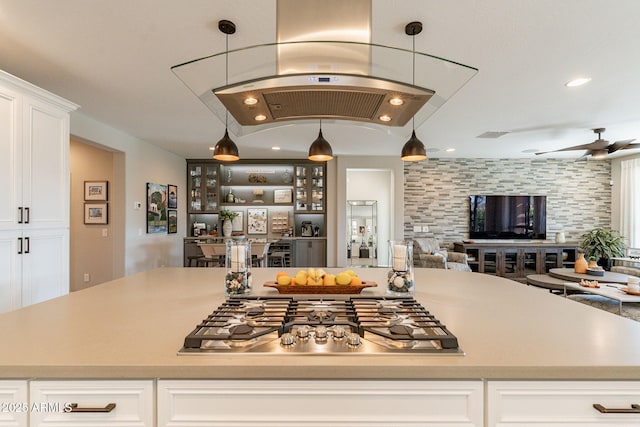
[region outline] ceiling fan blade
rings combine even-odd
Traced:
[[[608,147],[608,151],[610,154],[615,152],[621,149],[638,148],[640,148],[640,144],[630,144],[636,139],[631,139],[627,140],[617,141],[616,142],[612,144]]]
[[[584,161],[586,161],[589,156],[590,158],[590,151],[582,156],[576,159],[575,162]]]
[[[565,151],[582,150],[589,150],[594,148],[592,144],[594,143],[589,143],[591,144],[585,144],[571,147],[563,148],[561,149],[535,153],[536,154],[544,154],[548,153]]]

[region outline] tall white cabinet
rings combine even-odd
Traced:
[[[69,202],[70,193],[69,174],[69,114],[79,106],[0,70],[0,180],[2,200],[0,204],[0,313],[43,301],[68,293],[69,287]]]

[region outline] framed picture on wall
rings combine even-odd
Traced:
[[[108,207],[107,203],[84,203],[84,224],[108,224]]]
[[[247,225],[247,230],[248,234],[267,234],[267,208],[248,208],[247,211],[248,216]]]
[[[84,201],[108,201],[108,181],[85,181],[84,196]]]
[[[168,234],[173,234],[177,233],[177,210],[168,210]]]
[[[158,233],[167,233],[167,186],[162,184],[147,183],[147,234]]]
[[[243,221],[243,212],[241,211],[235,211],[238,215],[232,219],[232,231],[243,231],[243,226],[244,228]]]
[[[167,205],[168,209],[177,209],[177,202],[178,204],[177,197],[177,187],[178,186],[169,184],[167,187],[168,187],[168,200]]]

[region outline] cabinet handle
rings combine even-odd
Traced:
[[[69,412],[84,413],[108,413],[112,411],[116,408],[116,403],[110,403],[103,407],[92,408],[90,407],[79,407],[77,403],[71,403]]]
[[[640,414],[640,404],[631,404],[631,408],[607,408],[600,404],[593,404],[593,407],[601,413],[625,413]]]
[[[19,213],[19,219],[18,223],[21,224],[23,223],[23,207],[18,207]]]
[[[26,213],[26,218],[24,222],[26,224],[28,224],[30,221],[30,209],[29,207],[25,207],[24,209]]]
[[[18,254],[22,254],[23,252],[23,239],[24,238],[20,237],[18,239]]]
[[[29,254],[30,252],[30,239],[29,237],[25,237],[24,239],[26,246],[26,248],[24,252],[25,254]]]

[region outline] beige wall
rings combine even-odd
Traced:
[[[70,201],[70,290],[75,291],[114,279],[123,275],[123,258],[121,249],[123,229],[122,214],[122,178],[118,171],[121,161],[121,154],[100,148],[81,141],[76,137],[72,137],[70,143],[71,194]],[[84,224],[84,181],[108,181],[108,224],[104,225]]]
[[[115,252],[115,256],[122,256],[124,263],[123,275],[129,275],[159,267],[182,267],[183,239],[186,228],[186,160],[183,158],[93,119],[75,111],[71,116],[71,132],[73,136],[92,142],[113,151],[122,153],[123,159],[121,169],[118,174],[123,180],[122,208],[119,218],[123,225],[123,240]],[[178,186],[178,234],[146,234],[146,186],[147,182],[163,184],[173,184]],[[141,210],[135,207],[136,202],[141,202]]]

